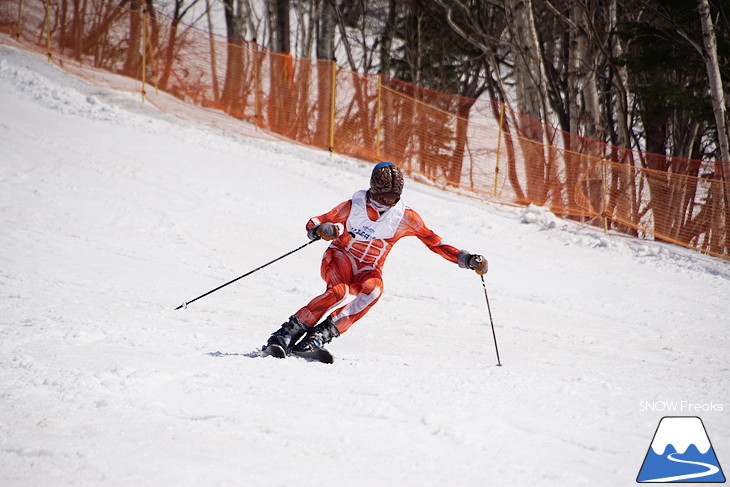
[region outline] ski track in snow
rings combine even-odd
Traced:
[[[459,197],[409,180],[403,197],[445,241],[489,258],[488,289],[503,366],[498,368],[480,279],[429,252],[417,239],[401,240],[385,267],[385,295],[368,316],[331,344],[335,365],[259,357],[256,351],[286,318],[324,288],[318,274],[323,245],[309,247],[180,311],[172,308],[304,243],[304,224],[367,185],[370,164],[278,141],[252,140],[175,119],[139,102],[139,97],[103,89],[70,77],[39,56],[0,45],[0,453],[0,486],[194,485],[609,486],[632,484],[661,413],[640,412],[639,401],[668,400],[728,403],[729,263],[674,246],[629,239],[556,218],[541,207],[516,209]],[[730,451],[728,411],[702,414],[719,455]]]

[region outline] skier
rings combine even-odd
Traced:
[[[313,356],[324,351],[323,346],[346,331],[375,305],[383,292],[382,268],[388,254],[395,243],[402,237],[416,236],[431,250],[461,267],[474,270],[479,274],[485,274],[489,267],[483,256],[458,249],[443,242],[440,237],[427,227],[418,213],[405,205],[400,199],[404,184],[402,171],[391,162],[380,162],[372,171],[369,190],[356,191],[351,199],[343,202],[325,214],[311,218],[306,225],[308,237],[312,240],[319,238],[331,242],[324,254],[321,266],[321,275],[326,284],[326,290],[299,310],[272,335],[263,349],[264,353],[282,358],[291,352],[300,355]],[[327,311],[334,308],[346,298],[348,294],[356,296],[353,301],[330,312],[321,323],[317,324]]]

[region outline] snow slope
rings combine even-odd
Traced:
[[[258,357],[254,352],[285,319],[323,289],[318,267],[325,243],[315,244],[178,312],[172,308],[306,242],[304,224],[367,185],[371,165],[280,141],[235,136],[170,117],[140,103],[139,96],[105,90],[71,78],[39,56],[0,45],[0,486],[240,485],[245,486],[521,486],[632,485],[662,415],[701,415],[721,463],[730,464],[729,344],[730,264],[680,248],[604,234],[583,226],[558,220],[541,208],[515,209],[459,197],[408,180],[404,197],[442,237],[458,247],[485,254],[490,262],[487,285],[503,366],[497,364],[480,278],[430,253],[416,238],[400,241],[385,267],[385,295],[369,315],[329,346],[337,359],[333,365]],[[701,409],[662,412],[641,406],[658,401],[684,401]]]

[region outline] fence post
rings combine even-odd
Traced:
[[[607,203],[607,187],[606,160],[602,158],[601,165],[602,173],[601,177],[602,181],[602,214],[604,226],[604,231],[607,235],[608,231]]]
[[[46,8],[46,37],[47,37],[46,41],[47,53],[48,61],[50,61],[52,57],[51,44],[51,15],[50,0],[46,0],[45,4]]]
[[[382,71],[379,70],[377,80],[377,116],[376,139],[376,154],[380,159],[381,149],[381,138],[382,116]]]
[[[331,96],[330,103],[331,101],[330,114],[330,135],[329,146],[330,156],[334,151],[335,112],[336,92],[336,58],[333,57],[331,63]]]
[[[497,149],[496,162],[494,182],[493,195],[496,199],[497,195],[497,191],[499,172],[499,166],[501,151],[501,145],[503,133],[503,126],[505,106],[504,102],[501,102],[500,112],[498,140]]]

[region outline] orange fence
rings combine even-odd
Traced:
[[[0,32],[27,48],[46,53],[50,59],[71,72],[115,88],[141,91],[143,98],[168,111],[231,130],[249,133],[252,126],[301,143],[370,161],[389,160],[398,164],[410,175],[452,191],[509,204],[548,206],[553,213],[624,234],[670,242],[730,260],[730,183],[721,181],[721,164],[641,153],[574,136],[517,114],[498,103],[437,93],[384,76],[351,72],[330,61],[300,59],[265,49],[253,42],[233,42],[168,18],[138,0],[123,0],[115,5],[105,0],[0,0]]]

